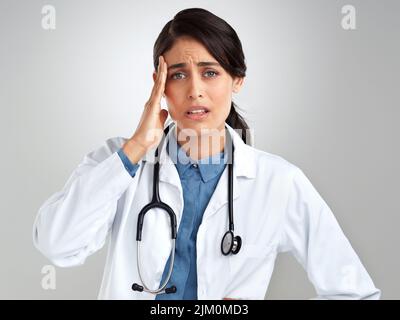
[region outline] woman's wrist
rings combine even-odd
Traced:
[[[127,140],[125,144],[123,145],[122,149],[125,154],[133,164],[138,164],[138,163],[144,156],[147,152],[147,149],[139,143],[132,138],[128,140]]]

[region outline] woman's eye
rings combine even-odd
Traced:
[[[211,73],[215,75],[210,77],[214,77],[218,75],[218,72],[210,70],[211,71],[206,71],[206,74],[210,74]]]
[[[178,77],[179,78],[175,77],[178,75],[182,75],[184,73],[179,72],[174,74],[171,76],[171,79],[182,79]]]
[[[205,76],[207,74],[206,78],[213,78],[217,76],[218,74],[218,72],[211,70],[204,72]],[[172,74],[170,78],[174,80],[178,80],[183,79],[182,76],[185,73],[179,72]]]

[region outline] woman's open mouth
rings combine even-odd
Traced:
[[[207,110],[204,109],[200,110],[195,110],[186,112],[185,115],[188,118],[192,120],[202,120],[206,118],[210,112]]]

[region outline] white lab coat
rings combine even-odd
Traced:
[[[224,256],[221,252],[221,240],[228,227],[227,201],[228,179],[228,169],[224,170],[204,214],[197,236],[197,255],[198,299],[221,299],[225,297],[241,299],[264,299],[278,252],[290,251],[303,267],[321,299],[379,299],[380,294],[339,225],[330,209],[301,170],[281,157],[254,148],[245,144],[231,127],[227,126],[233,136],[234,150],[234,212],[235,234],[242,236],[243,246],[237,255]],[[137,269],[136,246],[137,213],[151,200],[154,162],[154,148],[140,162],[140,167],[133,178],[128,173],[116,152],[127,139],[118,137],[108,139],[103,146],[86,155],[62,189],[53,195],[40,207],[33,229],[34,244],[55,266],[66,267],[82,265],[87,257],[103,247],[109,234],[110,238],[108,253],[99,299],[154,299],[155,295],[144,292],[132,291],[131,286],[134,282],[141,284]],[[157,209],[147,213],[144,222],[141,248],[142,270],[146,284],[152,289],[159,287],[163,271],[171,250],[169,218],[164,211]],[[161,154],[159,184],[160,198],[176,212],[178,229],[183,210],[183,195],[179,176],[175,166],[167,154],[165,142]]]

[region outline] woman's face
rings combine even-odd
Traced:
[[[181,37],[175,43],[172,48],[163,54],[168,70],[164,92],[170,116],[177,124],[178,129],[193,129],[197,135],[201,135],[201,129],[215,129],[222,130],[230,111],[233,92],[238,92],[243,82],[243,78],[238,78],[234,79],[221,67],[217,61],[207,50],[203,45],[194,39],[186,37]],[[195,106],[202,106],[209,110],[202,119],[194,119],[195,116],[187,115],[188,109]]]

